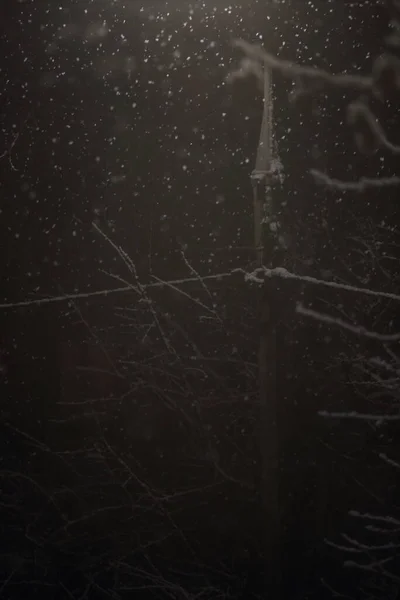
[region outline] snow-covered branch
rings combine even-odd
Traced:
[[[92,292],[70,293],[54,296],[27,300],[16,302],[6,302],[0,303],[0,309],[5,310],[44,305],[53,303],[73,301],[88,298],[133,292],[139,294],[146,290],[168,287],[176,287],[181,285],[197,283],[201,281],[219,281],[239,275],[243,277],[237,283],[248,281],[262,285],[265,277],[275,277],[295,280],[314,285],[318,285],[348,292],[400,302],[400,295],[395,293],[378,291],[373,289],[355,286],[305,275],[296,274],[283,267],[278,267],[271,269],[264,267],[259,267],[252,272],[248,272],[241,268],[235,268],[230,271],[208,275],[198,275],[194,277],[181,278],[173,280],[162,280],[158,278],[156,282],[146,283],[141,283],[140,287],[134,283],[118,287],[99,290]]]
[[[328,325],[333,325],[339,327],[357,335],[382,342],[389,343],[400,341],[400,333],[394,334],[384,334],[371,331],[360,325],[355,325],[345,321],[340,318],[331,316],[305,307],[300,303],[297,303],[296,312],[304,316],[309,317]]]
[[[297,80],[306,85],[315,86],[319,89],[323,86],[327,85],[331,87],[337,87],[365,92],[373,90],[373,78],[354,74],[344,74],[342,73],[334,74],[322,69],[299,65],[291,61],[280,59],[276,57],[258,45],[247,42],[243,40],[234,40],[234,46],[242,50],[246,57],[242,62],[239,70],[230,75],[229,80],[245,77],[250,73],[251,66],[251,74],[256,74],[253,63],[261,63],[267,65],[270,69],[277,70],[288,79]]]
[[[355,181],[345,181],[330,177],[330,176],[316,169],[311,169],[310,172],[317,183],[322,184],[339,191],[352,191],[361,193],[374,188],[383,188],[394,187],[400,185],[400,177],[398,176],[371,178],[363,177]]]
[[[241,40],[235,40],[234,46],[242,50],[245,56],[240,63],[239,69],[230,74],[229,81],[254,75],[262,82],[263,76],[262,65],[278,72],[295,83],[295,88],[291,98],[295,101],[299,97],[306,94],[317,94],[329,88],[340,88],[358,94],[358,98],[348,104],[346,109],[348,125],[353,129],[355,143],[361,152],[371,154],[382,148],[395,156],[400,154],[400,146],[391,142],[369,104],[371,97],[385,100],[392,91],[400,90],[400,61],[390,53],[386,53],[376,58],[370,75],[362,75],[342,73],[332,73],[324,69],[300,65],[294,62],[278,58],[260,46]],[[336,189],[360,192],[372,187],[387,187],[399,184],[399,177],[368,178],[362,178],[358,181],[350,182],[333,179],[318,171],[312,170],[311,173],[317,182]]]
[[[343,412],[318,411],[319,416],[326,418],[339,419],[348,419],[355,420],[368,421],[378,423],[382,423],[386,421],[400,421],[400,414],[380,414],[364,413],[360,413],[356,411]]]

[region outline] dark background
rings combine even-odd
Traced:
[[[319,1],[255,2],[233,6],[222,0],[200,2],[44,1],[10,2],[1,24],[0,222],[2,299],[0,308],[2,363],[1,421],[3,518],[2,573],[3,597],[149,597],[164,596],[167,580],[192,590],[219,588],[229,597],[260,597],[264,583],[262,512],[257,496],[258,461],[254,430],[257,419],[257,328],[259,289],[229,280],[185,287],[186,297],[167,286],[139,294],[132,292],[91,295],[95,291],[201,276],[252,266],[252,194],[250,178],[258,142],[262,104],[256,81],[251,78],[228,85],[224,80],[242,57],[231,41],[236,38],[263,43],[274,55],[338,72],[369,72],[374,58],[383,51],[389,16],[382,2]],[[324,311],[335,305],[367,327],[397,319],[396,305],[368,307],[347,295],[286,281],[280,287],[278,370],[282,459],[283,568],[287,598],[332,597],[331,587],[358,594],[363,588],[325,541],[340,532],[358,530],[348,510],[392,512],[396,499],[394,472],[377,460],[377,452],[397,436],[366,425],[319,419],[319,409],[359,410],[365,400],[356,392],[350,357],[376,351],[336,330],[303,320],[294,312],[296,298]],[[349,99],[337,90],[312,102],[289,103],[291,83],[277,74],[274,80],[275,139],[286,179],[274,189],[275,212],[290,242],[282,261],[296,273],[356,284],[367,274],[364,284],[384,290],[396,283],[360,259],[355,237],[373,231],[382,220],[397,226],[397,196],[394,190],[360,195],[333,193],[315,185],[308,171],[313,166],[348,180],[367,173],[391,174],[396,167],[393,157],[359,155],[345,123],[344,108]],[[397,125],[396,105],[379,107],[391,133]],[[53,297],[60,300],[40,304],[36,300]]]

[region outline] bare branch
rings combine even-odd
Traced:
[[[68,294],[31,300],[27,300],[13,303],[9,302],[0,304],[0,309],[11,309],[42,305],[60,302],[67,302],[73,300],[87,299],[94,297],[125,293],[134,291],[138,292],[134,285],[126,285],[122,287],[98,290],[93,292]],[[156,283],[146,284],[141,284],[144,289],[154,288],[162,288],[168,285],[176,286],[181,284],[198,282],[198,277],[192,277],[169,281],[166,283],[162,281]],[[222,273],[212,275],[204,276],[202,280],[220,280],[227,277],[231,277],[234,271]]]

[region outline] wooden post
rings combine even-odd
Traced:
[[[279,448],[276,367],[276,336],[277,316],[275,308],[277,304],[273,281],[268,277],[264,283],[261,304],[259,330],[259,351],[258,356],[260,403],[260,416],[258,436],[261,464],[261,495],[265,517],[266,583],[268,591],[278,597],[280,586],[280,571],[281,567],[280,552],[281,535],[279,493]],[[272,164],[272,85],[271,71],[264,65],[264,102],[262,123],[255,167],[251,175],[254,201],[254,238],[257,266],[271,267],[273,263],[272,250],[274,244],[266,244],[266,236],[263,236],[263,222],[272,208],[271,187],[273,177]]]
[[[259,142],[256,157],[256,164],[251,176],[253,188],[254,210],[254,238],[257,264],[261,266],[264,261],[262,226],[263,220],[271,206],[270,189],[272,181],[272,170],[271,172],[272,161],[272,79],[270,70],[265,65],[264,70],[264,89],[263,114]]]

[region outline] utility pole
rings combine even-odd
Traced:
[[[277,384],[276,376],[277,366],[277,346],[276,342],[277,312],[277,300],[273,278],[266,278],[264,283],[260,309],[258,365],[260,401],[260,414],[258,438],[261,461],[261,495],[265,517],[266,583],[269,592],[279,598],[281,565],[280,554],[281,534],[279,492],[279,450]],[[257,266],[273,267],[273,251],[274,243],[268,243],[267,235],[263,235],[264,221],[272,212],[272,203],[271,190],[274,177],[273,169],[272,118],[272,78],[270,69],[264,64],[264,87],[263,114],[255,167],[251,175],[254,203],[254,240]]]

